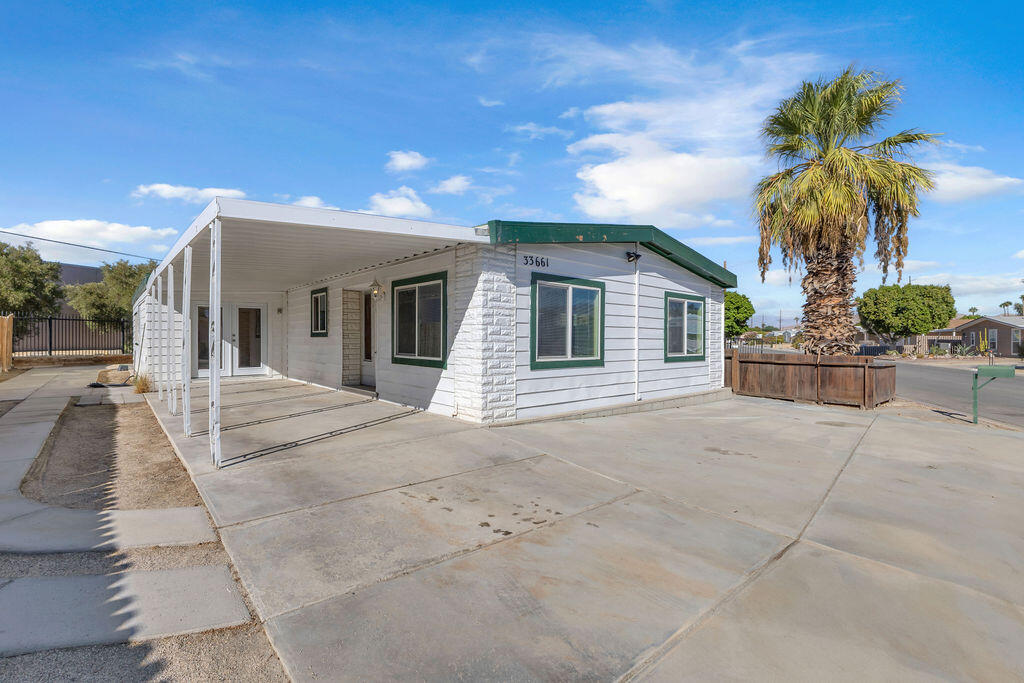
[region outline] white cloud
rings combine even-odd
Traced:
[[[61,219],[41,221],[33,224],[22,223],[4,229],[34,237],[51,239],[125,252],[137,253],[142,245],[149,251],[161,253],[167,248],[162,244],[146,244],[176,236],[178,231],[173,228],[153,228],[149,226],[137,226],[92,219]],[[120,256],[49,242],[37,241],[33,243],[44,259],[86,264],[117,260]],[[10,243],[23,244],[32,240],[0,233],[0,239]]]
[[[569,138],[573,135],[572,131],[567,130],[553,126],[543,126],[533,122],[526,123],[507,127],[506,130],[523,136],[530,140],[535,140],[542,139],[550,135],[557,135],[565,138]]]
[[[392,151],[388,152],[389,160],[386,165],[386,169],[391,172],[396,173],[419,170],[427,166],[431,160],[418,152],[410,150],[404,151]]]
[[[764,283],[768,285],[777,286],[789,286],[794,285],[799,287],[803,276],[801,272],[793,272],[785,270],[770,270],[765,273]]]
[[[1024,179],[998,174],[986,168],[975,166],[965,166],[946,161],[923,164],[935,172],[935,190],[928,196],[937,201],[947,203],[963,201],[1002,194],[1018,190],[1024,189]]]
[[[729,245],[758,242],[758,237],[751,235],[742,235],[738,236],[697,237],[686,238],[685,242],[692,245],[707,246]]]
[[[574,106],[569,108],[560,114],[558,118],[566,119],[575,118],[580,115],[582,110],[578,107]]]
[[[216,197],[220,197],[241,199],[246,197],[246,193],[238,189],[217,188],[215,187],[201,188],[179,185],[172,185],[164,183],[156,183],[147,185],[138,185],[131,195],[138,198],[153,196],[165,199],[175,199],[191,203],[206,204]]]
[[[325,203],[319,196],[302,196],[292,203],[295,205],[314,208],[321,208],[337,210],[341,207],[339,207]]]
[[[443,180],[427,191],[436,194],[445,194],[462,195],[468,190],[472,188],[472,179],[465,175],[456,175]]]
[[[489,99],[483,96],[478,96],[477,100],[480,105],[488,108],[502,106],[505,104],[503,101],[495,99]]]
[[[1014,254],[1014,258],[1024,259],[1024,249],[1021,249],[1023,250],[1017,252]]]
[[[595,150],[610,150],[616,158],[608,162],[582,165],[576,175],[584,184],[583,191],[573,194],[578,207],[591,218],[602,220],[624,220],[655,223],[667,227],[691,227],[717,222],[714,217],[696,212],[703,206],[714,201],[744,197],[749,193],[756,158],[702,155],[673,151],[643,135],[604,134],[592,136],[568,147],[573,155]]]
[[[1024,272],[1013,273],[991,274],[978,275],[946,273],[919,276],[914,279],[915,284],[923,284],[950,285],[955,298],[970,295],[1014,294],[1019,292],[1024,284]]]
[[[433,214],[433,210],[424,202],[412,188],[403,185],[397,189],[386,193],[376,193],[370,197],[370,213],[392,216],[416,218],[428,218]]]

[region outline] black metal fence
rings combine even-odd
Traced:
[[[733,337],[725,339],[725,348],[738,350],[741,353],[764,353],[773,351],[771,345],[765,344],[764,339],[755,337],[751,338]]]
[[[79,356],[127,354],[132,352],[132,325],[130,320],[101,320],[76,317],[46,317],[16,314],[14,318],[13,353],[14,357],[25,356]]]

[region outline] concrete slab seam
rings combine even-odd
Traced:
[[[717,614],[730,602],[777,563],[795,546],[800,543],[804,534],[826,502],[833,489],[851,461],[865,438],[877,420],[879,415],[875,415],[860,436],[818,503],[810,517],[801,529],[797,537],[745,575],[743,579],[723,594],[719,600],[702,612],[692,621],[680,629],[618,679],[623,683],[634,680],[663,658],[690,634],[697,630],[713,616]]]

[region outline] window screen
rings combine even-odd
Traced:
[[[685,301],[677,299],[669,299],[667,304],[668,308],[667,315],[667,323],[668,327],[667,338],[667,352],[670,354],[681,354],[684,352],[685,306]]]
[[[586,281],[535,274],[533,298],[532,363],[582,363],[592,365],[603,365],[602,327],[603,321],[603,292],[599,283]]]
[[[698,355],[703,354],[704,321],[703,306],[703,302],[689,301],[686,304],[686,353],[689,355]]]
[[[312,290],[310,300],[310,328],[311,336],[327,336],[328,332],[327,289]]]
[[[393,289],[394,323],[394,361],[416,364],[442,367],[444,362],[445,340],[445,273],[395,282]]]

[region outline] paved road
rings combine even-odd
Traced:
[[[903,398],[950,409],[970,416],[972,412],[972,371],[966,367],[962,369],[921,365],[899,362],[897,368],[896,393]],[[997,379],[984,388],[979,395],[979,413],[981,417],[1017,425],[1024,427],[1024,370],[1018,370],[1017,378],[1009,379]]]

